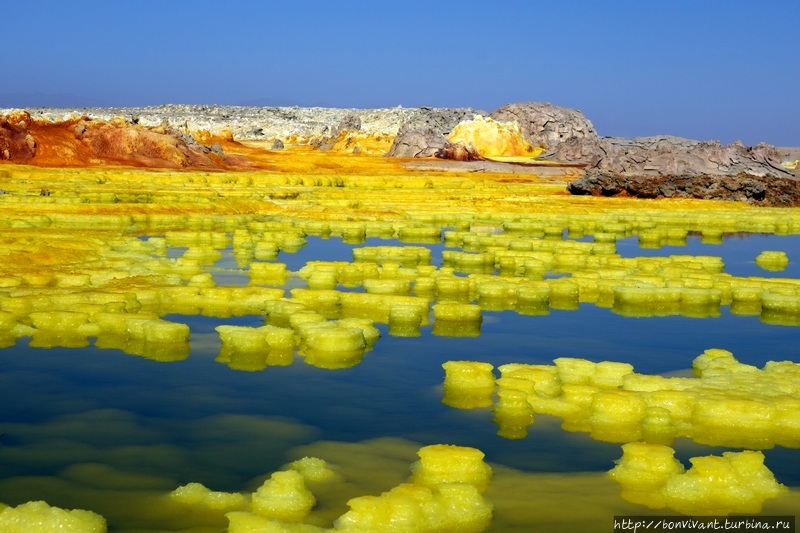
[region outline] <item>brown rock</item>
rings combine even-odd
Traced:
[[[449,143],[445,146],[434,153],[436,158],[458,161],[483,161],[487,159],[479,154],[475,147],[470,144],[465,145],[460,143]]]
[[[16,112],[4,117],[0,117],[0,159],[23,163],[28,161],[33,158],[36,152],[36,142],[34,138],[28,131],[28,125],[30,122],[30,115],[26,112]]]
[[[439,150],[451,145],[440,131],[433,128],[411,129],[406,127],[402,127],[386,155],[390,157],[410,158],[427,157],[434,157]]]
[[[656,175],[615,174],[605,171],[588,171],[586,175],[569,183],[567,187],[570,194],[604,196],[627,195],[642,198],[690,198],[744,201],[755,205],[788,207],[800,205],[800,180],[792,177],[772,177],[748,175],[743,173],[731,176],[715,175]]]
[[[191,136],[172,129],[166,125],[155,127],[150,129],[123,121],[119,120],[107,123],[99,121],[85,121],[80,124],[84,129],[80,140],[97,158],[140,163],[147,166],[168,167],[217,168],[220,162],[218,155],[213,153],[210,148],[197,144]]]
[[[253,167],[248,158],[239,155],[229,156],[223,152],[223,147],[239,147],[238,143],[228,141],[221,135],[209,136],[209,144],[200,144],[190,135],[170,127],[168,123],[153,127],[146,127],[122,118],[106,121],[83,118],[54,122],[33,120],[27,112],[15,112],[5,116],[0,116],[0,159],[42,166],[81,166],[101,164],[116,164],[162,168],[226,168]]]

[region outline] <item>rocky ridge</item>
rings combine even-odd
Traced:
[[[131,159],[138,163],[160,166],[233,168],[239,165],[222,152],[215,138],[233,141],[269,141],[273,151],[292,144],[310,144],[322,150],[341,149],[355,153],[361,151],[355,141],[360,136],[383,136],[370,152],[402,158],[436,158],[478,161],[484,159],[474,147],[450,142],[445,136],[462,122],[481,116],[501,122],[515,121],[528,144],[543,149],[540,158],[559,162],[574,169],[585,169],[585,175],[568,186],[572,194],[621,195],[648,197],[685,196],[742,200],[765,205],[800,205],[800,194],[794,193],[800,172],[800,165],[792,168],[800,154],[796,149],[779,149],[763,143],[749,148],[738,142],[726,146],[716,141],[699,141],[670,136],[643,137],[628,139],[599,136],[590,120],[579,111],[541,102],[506,104],[489,114],[469,108],[410,108],[358,109],[279,107],[247,107],[212,105],[167,105],[142,107],[53,109],[35,107],[24,112],[31,120],[8,119],[19,115],[21,111],[0,109],[0,159],[28,160],[48,150],[46,137],[39,148],[41,134],[29,128],[42,124],[70,125],[69,139],[80,141],[77,150],[87,149],[97,155],[105,146],[131,146],[131,137],[142,152]],[[94,129],[87,134],[70,129],[83,122]],[[125,161],[127,156],[121,149],[110,158]],[[93,142],[94,131],[102,132],[103,142]],[[115,124],[120,131],[101,128],[101,123]]]
[[[577,195],[614,196],[629,196],[641,198],[689,198],[742,201],[756,205],[778,207],[790,207],[800,205],[800,180],[793,177],[767,177],[744,174],[720,176],[716,175],[664,175],[652,176],[615,174],[602,171],[592,171],[566,185],[569,193]]]
[[[189,132],[206,131],[216,135],[231,134],[235,140],[280,140],[285,143],[294,141],[305,143],[334,136],[337,126],[360,123],[360,131],[372,135],[396,135],[401,126],[405,125],[410,129],[434,128],[442,132],[448,132],[460,122],[482,112],[467,108],[437,108],[433,107],[368,109],[279,107],[247,107],[237,106],[168,104],[159,106],[139,107],[92,108],[27,108],[33,119],[59,122],[78,119],[83,116],[93,119],[108,121],[122,117],[135,124],[149,127],[168,126]],[[11,109],[0,109],[0,115],[10,114]]]

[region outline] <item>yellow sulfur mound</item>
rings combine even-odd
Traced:
[[[302,522],[316,503],[315,497],[305,485],[303,474],[294,470],[274,472],[252,496],[253,513],[263,517],[276,519],[286,522]]]
[[[333,479],[336,475],[324,460],[313,457],[305,457],[289,464],[289,467],[301,473],[307,481],[323,481]]]
[[[460,389],[471,389],[476,390],[489,389],[493,389],[495,380],[494,376],[492,372],[493,366],[488,363],[472,361],[447,361],[442,366],[445,371],[445,387],[450,387]]]
[[[772,473],[764,464],[764,455],[759,451],[724,452],[722,457],[712,456],[691,458],[692,467],[685,473],[669,480],[662,491],[668,507],[685,514],[706,515],[728,514],[729,512],[746,513],[759,513],[765,500],[776,496],[787,489],[776,481]]]
[[[335,519],[327,509],[321,515],[316,508],[317,499],[308,488],[307,482],[322,495],[321,508],[331,504],[324,499],[351,490],[350,483],[333,471],[339,469],[318,458],[306,456],[287,465],[288,469],[273,473],[250,498],[238,493],[216,493],[195,482],[178,488],[169,495],[171,500],[187,506],[202,506],[223,512],[229,521],[227,531],[233,533],[350,531],[391,532],[403,533],[480,532],[488,528],[492,520],[493,506],[482,494],[487,487],[492,476],[492,470],[483,460],[485,454],[474,448],[449,445],[431,445],[418,450],[419,461],[412,465],[411,479],[377,496],[369,495],[350,498],[347,502],[349,510]],[[329,523],[333,528],[324,528]]]
[[[782,251],[762,251],[755,259],[756,264],[762,268],[769,271],[779,271],[784,270],[789,263],[789,259],[786,253]]]
[[[633,442],[622,445],[623,455],[614,468],[609,472],[609,476],[621,486],[623,498],[631,502],[645,505],[651,508],[662,508],[666,505],[664,496],[660,493],[669,480],[685,471],[684,467],[674,456],[675,451],[667,446],[637,442]]]
[[[227,529],[227,533],[316,533],[328,530],[316,526],[299,523],[288,523],[275,519],[268,518],[247,512],[231,512],[226,514],[229,521]]]
[[[423,447],[418,452],[419,460],[412,465],[412,479],[414,483],[433,488],[442,483],[463,483],[472,485],[482,492],[486,489],[492,476],[492,469],[483,461],[484,453],[474,448],[451,445],[439,444]]]
[[[684,514],[697,515],[727,515],[733,513],[759,513],[765,500],[776,496],[787,489],[776,481],[772,473],[764,464],[764,455],[758,451],[724,452],[722,456],[697,457],[690,459],[692,466],[687,472],[673,456],[674,450],[666,446],[637,443],[623,445],[623,455],[618,465],[608,473],[622,488],[622,495],[626,500],[653,508],[668,508]]]
[[[56,507],[52,507],[42,501],[36,501],[22,504],[16,507],[7,507],[0,510],[0,530],[4,533],[40,533],[52,532],[75,533],[105,533],[107,529],[105,519],[93,512],[82,510],[66,510]]]
[[[361,318],[345,318],[331,321],[327,321],[320,315],[312,313],[301,314],[297,313],[293,317],[299,317],[291,323],[300,337],[299,354],[305,357],[306,362],[315,366],[323,368],[347,368],[360,362],[365,352],[369,350],[380,336],[380,332],[373,324],[372,320]]]
[[[193,482],[176,489],[169,494],[170,498],[178,502],[186,504],[199,504],[207,506],[214,509],[230,511],[244,506],[246,502],[246,498],[240,493],[232,493],[212,491],[200,483]]]
[[[447,361],[441,366],[445,369],[444,392],[443,403],[456,408],[467,409],[491,406],[495,386],[495,379],[493,373],[493,366],[488,363],[472,361]]]
[[[443,321],[474,322],[478,322],[482,320],[481,308],[478,305],[449,302],[434,304],[432,308],[435,319]]]
[[[521,156],[533,159],[542,152],[542,148],[532,146],[525,138],[519,125],[516,121],[508,122],[499,122],[487,117],[478,115],[472,121],[464,121],[458,124],[447,137],[451,142],[466,145],[472,145],[483,157],[508,157]]]
[[[419,461],[413,464],[411,482],[400,485],[378,496],[362,496],[348,501],[349,511],[336,520],[334,529],[348,531],[427,532],[477,532],[485,530],[491,522],[492,506],[481,494],[486,488],[492,476],[492,470],[483,460],[484,454],[477,449],[450,445],[430,445],[418,450]]]
[[[465,483],[443,483],[432,488],[414,484],[403,484],[377,496],[365,496],[352,499],[347,502],[351,509],[335,522],[335,531],[376,531],[396,533],[436,533],[440,532],[461,533],[482,532],[490,525],[492,514],[492,506],[481,495],[475,486]]]
[[[514,393],[504,391],[495,410],[518,404],[524,394],[533,412],[557,416],[563,419],[562,427],[568,431],[588,433],[597,440],[626,443],[640,440],[658,444],[670,444],[674,438],[686,437],[703,444],[763,449],[775,446],[800,447],[800,365],[789,361],[768,363],[761,369],[740,363],[727,350],[709,349],[695,359],[693,366],[696,378],[636,374],[629,363],[602,362],[598,363],[576,358],[557,358],[553,366],[510,364],[500,367],[499,389],[515,389]],[[488,363],[449,361],[443,365],[446,369],[444,403],[458,408],[472,408],[490,405],[495,388],[488,385],[492,368]]]

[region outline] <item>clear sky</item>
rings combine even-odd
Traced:
[[[489,111],[509,102],[545,101],[583,111],[601,135],[629,137],[662,134],[752,144],[762,141],[781,146],[800,146],[800,0],[762,0],[508,1],[329,0],[325,1],[189,0],[0,0],[3,51],[0,72],[0,108],[20,106],[122,106],[182,103],[356,107],[428,106],[469,107]]]

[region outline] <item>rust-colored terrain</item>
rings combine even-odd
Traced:
[[[213,135],[207,132],[197,132],[194,136],[167,125],[147,127],[119,118],[108,122],[84,117],[55,122],[34,120],[26,111],[16,111],[0,119],[0,160],[44,167],[87,167],[113,165],[153,168],[213,169],[226,170],[264,167],[244,154],[255,152],[234,141],[231,135]]]

